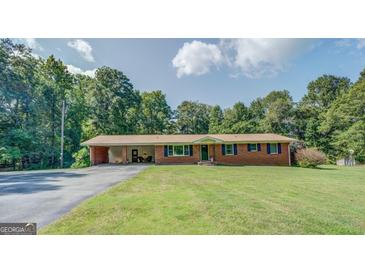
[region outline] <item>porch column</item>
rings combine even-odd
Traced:
[[[217,160],[216,159],[216,155],[215,154],[216,148],[215,150],[216,146],[215,144],[211,145],[213,146],[213,161]]]

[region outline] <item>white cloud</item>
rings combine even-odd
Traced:
[[[83,58],[87,61],[89,62],[93,62],[95,61],[93,56],[92,54],[92,50],[93,50],[91,46],[88,42],[85,41],[80,39],[77,39],[75,40],[70,41],[66,44],[70,47],[73,48],[80,53]]]
[[[365,38],[360,38],[362,39],[358,39],[357,42],[357,48],[360,49],[365,48]]]
[[[177,78],[186,75],[201,75],[209,72],[212,66],[218,67],[225,65],[233,71],[229,76],[237,78],[240,74],[250,78],[257,78],[273,76],[286,69],[292,59],[314,46],[313,40],[309,39],[223,39],[217,44],[208,44],[198,41],[194,41],[191,43],[186,43],[179,50],[172,62],[177,71]]]
[[[208,73],[213,66],[217,66],[223,61],[223,57],[221,52],[218,46],[213,44],[209,44],[198,41],[194,41],[190,43],[184,43],[183,47],[179,49],[177,54],[172,61],[173,66],[177,69],[177,77],[179,78],[185,75],[202,75]]]
[[[90,70],[85,70],[85,71],[80,68],[76,67],[72,65],[68,64],[67,66],[66,64],[68,71],[72,74],[80,74],[88,76],[94,78],[95,76],[96,69]]]
[[[15,42],[23,44],[32,49],[35,50],[43,51],[44,50],[43,48],[37,40],[38,39],[32,38],[21,38],[17,39],[14,39]]]
[[[31,54],[34,58],[39,59],[41,58],[41,56],[33,52]]]
[[[43,49],[39,43],[35,38],[27,38],[23,39],[25,40],[27,45],[31,48],[33,49],[37,49],[42,51]]]
[[[301,53],[311,48],[313,42],[309,39],[225,39],[220,41],[220,46],[229,61],[228,63],[231,68],[237,69],[244,75],[249,78],[257,78],[274,76],[280,72],[284,71],[292,59]]]

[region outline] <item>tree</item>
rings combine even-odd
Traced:
[[[327,134],[322,134],[319,129],[321,122],[324,118],[323,116],[337,98],[348,91],[351,85],[351,83],[349,79],[345,77],[339,77],[331,75],[324,75],[309,83],[307,89],[307,93],[299,103],[295,113],[295,132],[297,137],[304,139],[307,145],[316,147],[327,153],[332,149],[330,144],[331,142],[331,136]]]
[[[219,105],[214,105],[216,106],[212,107],[209,116],[209,133],[218,134],[216,133],[221,133],[222,129],[223,116],[223,112]]]
[[[64,100],[66,101],[67,110],[65,124],[65,153],[66,167],[72,163],[72,154],[79,150],[81,142],[100,133],[138,133],[138,128],[140,108],[140,94],[134,90],[129,80],[122,72],[105,67],[99,69],[96,79],[80,75],[72,76],[61,60],[56,60],[53,55],[46,59],[33,57],[30,49],[22,45],[14,44],[10,39],[2,39],[0,43],[0,142],[1,154],[0,161],[10,163],[16,168],[22,169],[30,167],[35,163],[40,167],[56,167],[59,159],[61,107]]]
[[[12,162],[14,169],[19,161],[21,164],[20,168],[22,168],[36,144],[36,139],[33,137],[36,132],[37,115],[36,102],[37,97],[35,85],[36,85],[35,75],[38,69],[38,60],[32,57],[30,50],[23,45],[14,44],[8,39],[0,40],[0,146],[7,156],[2,158]]]
[[[96,130],[96,134],[131,134],[137,132],[138,125],[136,117],[141,102],[140,94],[133,89],[133,86],[129,79],[120,71],[105,66],[97,69],[95,76],[95,89],[93,89],[92,99],[93,121]]]
[[[61,111],[62,103],[65,99],[67,94],[72,88],[74,79],[70,73],[68,72],[66,67],[61,60],[56,60],[52,54],[51,56],[41,63],[39,73],[41,98],[39,98],[39,109],[41,113],[41,118],[40,119],[42,126],[42,133],[44,134],[37,137],[41,139],[45,139],[44,153],[50,157],[50,163],[52,167],[54,167],[59,158],[60,137],[61,117]]]
[[[264,109],[265,117],[261,120],[260,127],[263,132],[282,134],[291,136],[293,133],[293,102],[292,98],[287,90],[281,91],[273,91],[263,98],[262,105],[263,103]]]
[[[210,106],[197,102],[188,101],[184,101],[177,107],[176,114],[176,126],[179,133],[188,134],[201,134],[208,133],[209,129],[209,120]]]
[[[66,104],[65,127],[65,146],[64,159],[66,166],[70,165],[73,160],[73,152],[80,150],[80,143],[95,136],[95,128],[92,128],[89,133],[84,132],[84,126],[90,119],[92,111],[90,104],[91,99],[90,99],[92,91],[95,85],[94,80],[90,77],[82,75],[76,75],[72,88],[66,95]]]
[[[354,151],[355,159],[363,163],[365,162],[365,121],[359,121],[351,125],[347,130],[342,132],[338,131],[335,136],[333,145],[335,149],[334,152],[329,155],[333,155],[337,158],[343,157],[347,157],[350,155],[350,151]]]
[[[247,107],[241,102],[239,102],[234,104],[232,108],[229,108],[224,111],[224,117],[222,129],[222,133],[249,133],[252,131],[253,127],[249,118],[249,111]]]
[[[339,157],[348,156],[350,149],[354,151],[355,157],[360,161],[365,161],[365,69],[360,74],[358,81],[350,88],[348,92],[343,93],[336,99],[328,110],[323,116],[324,118],[319,129],[322,135],[331,136],[331,149],[325,152],[329,154],[333,159]]]
[[[319,119],[311,118],[309,118],[306,122],[306,127],[304,133],[304,139],[306,140],[306,144],[309,146],[318,148],[323,147],[321,142],[322,140],[323,139],[319,130],[320,123]]]
[[[250,105],[248,110],[249,118],[251,122],[252,128],[252,132],[258,133],[262,131],[262,130],[260,127],[261,122],[265,117],[265,108],[264,103],[262,98],[258,98],[254,100],[253,100]]]
[[[308,92],[303,98],[303,102],[311,106],[320,110],[327,109],[331,106],[332,102],[340,95],[345,92],[350,88],[351,84],[350,78],[342,77],[338,77],[331,75],[323,75],[315,80],[310,82],[307,88]]]
[[[149,134],[160,134],[168,132],[170,128],[170,121],[172,117],[172,112],[170,107],[167,103],[165,94],[158,90],[159,91],[146,92],[142,93],[141,98],[141,106],[140,129],[140,133]]]

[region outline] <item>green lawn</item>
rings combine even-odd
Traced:
[[[365,234],[365,167],[346,168],[326,167],[319,169],[308,169],[292,167],[221,167],[182,166],[152,166],[128,181],[115,186],[103,193],[86,201],[59,220],[41,230],[41,234]]]

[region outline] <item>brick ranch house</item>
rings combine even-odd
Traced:
[[[118,163],[122,164],[148,162],[153,162],[156,164],[192,164],[208,162],[209,161],[216,164],[237,165],[278,165],[287,166],[291,164],[289,145],[294,139],[274,134],[201,134],[197,135],[100,135],[81,144],[89,147],[91,164],[96,165],[104,163]]]

